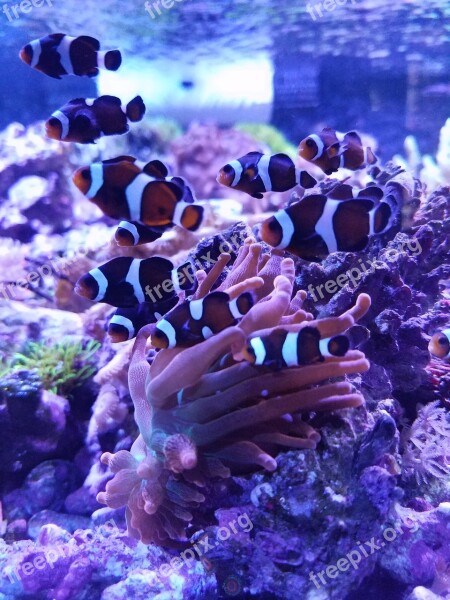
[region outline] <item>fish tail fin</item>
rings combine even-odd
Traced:
[[[395,214],[391,205],[387,202],[383,201],[370,211],[370,234],[379,234],[384,232],[392,226],[395,219]]]
[[[193,231],[197,230],[201,225],[203,218],[204,208],[197,204],[183,202],[179,202],[177,207],[178,209],[174,215],[173,222],[178,225],[188,230]]]
[[[297,170],[297,183],[302,187],[305,189],[310,189],[314,187],[317,183],[317,180],[313,177],[306,171],[302,170]]]
[[[347,353],[350,348],[350,342],[349,338],[345,335],[338,335],[333,337],[326,340],[322,340],[322,342],[327,341],[327,347],[328,351],[331,356],[343,356]]]
[[[120,51],[118,49],[104,52],[97,52],[97,62],[99,67],[108,70],[113,71],[117,71],[121,65],[122,61],[122,56]]]
[[[127,104],[126,108],[126,112],[128,119],[132,122],[136,122],[141,121],[145,113],[146,108],[141,96],[137,96]]]

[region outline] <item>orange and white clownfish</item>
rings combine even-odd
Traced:
[[[183,291],[189,294],[193,293],[197,287],[197,282],[193,265],[188,262],[176,268],[170,260],[160,257],[153,257],[145,259],[136,259],[129,257],[119,257],[111,260],[101,266],[90,271],[78,280],[75,287],[75,292],[79,295],[97,302],[104,302],[120,308],[132,307],[140,303],[147,302],[155,303],[170,300]]]
[[[251,338],[243,354],[246,360],[256,365],[264,365],[277,369],[300,366],[324,361],[326,357],[344,356],[350,348],[350,343],[346,335],[339,335],[331,338],[321,339],[319,330],[314,327],[307,326],[294,333],[281,328],[274,329],[269,335]]]
[[[24,62],[31,67],[55,79],[60,79],[64,76],[70,75],[94,77],[98,75],[100,68],[112,71],[117,71],[121,65],[122,57],[119,49],[100,52],[100,42],[95,38],[88,36],[71,37],[62,33],[56,33],[32,41],[23,47],[19,55]]]
[[[333,252],[339,251],[354,252],[364,250],[371,235],[383,233],[392,226],[396,216],[389,203],[380,201],[383,197],[383,191],[376,186],[370,186],[357,192],[354,199],[355,189],[345,183],[333,188],[328,197],[322,194],[312,194],[276,213],[261,224],[260,235],[263,241],[276,248],[284,249],[306,260],[314,260],[321,259]]]
[[[175,224],[192,231],[198,229],[203,219],[203,207],[195,203],[191,189],[181,177],[168,177],[167,167],[157,159],[143,165],[130,156],[121,156],[78,169],[73,176],[73,181],[80,191],[102,210],[104,214],[112,218],[125,220],[132,222],[127,226],[120,225],[122,230],[118,236],[128,238],[128,243],[123,245],[135,245],[148,242],[140,241],[141,237],[150,241],[156,239],[150,231],[145,235],[142,226],[137,232],[132,223],[136,222],[149,227],[169,227]],[[125,235],[124,229],[128,230],[134,240],[132,244],[130,237]]]
[[[155,329],[151,336],[151,344],[156,348],[190,347],[218,333],[228,327],[235,325],[250,309],[253,305],[253,298],[249,292],[245,292],[232,301],[227,293],[217,291],[208,294],[204,298],[196,300],[188,300],[178,305],[157,322]]]
[[[355,130],[342,135],[331,128],[324,128],[320,134],[311,134],[300,142],[299,149],[299,155],[304,159],[316,165],[329,175],[341,168],[345,168],[351,170],[357,170],[365,167],[365,166],[374,164],[377,160],[371,148],[363,146],[360,136]]]
[[[129,131],[129,122],[136,122],[141,121],[145,113],[145,106],[141,97],[137,96],[124,106],[119,98],[107,95],[94,99],[77,98],[72,100],[53,113],[45,124],[47,138],[68,142],[75,142],[84,144],[93,143],[102,136],[125,134]]]
[[[429,352],[434,356],[438,358],[445,359],[450,357],[450,328],[448,328],[436,333],[431,337],[428,347]]]
[[[155,323],[178,303],[178,297],[177,296],[165,302],[158,302],[154,303],[144,302],[136,306],[128,308],[118,308],[110,320],[108,327],[108,333],[113,343],[117,343],[129,340],[135,337],[141,328],[148,324]]]
[[[246,193],[256,198],[263,199],[263,193],[270,191],[279,192],[287,191],[298,185],[306,189],[314,187],[317,182],[308,172],[297,169],[291,158],[285,154],[266,155],[259,152],[251,152],[230,162],[221,169],[217,176],[217,181],[221,184]]]

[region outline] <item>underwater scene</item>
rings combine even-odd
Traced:
[[[450,600],[450,3],[446,0],[45,0],[4,0],[0,6],[0,435],[0,600]]]

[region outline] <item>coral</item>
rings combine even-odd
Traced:
[[[444,408],[439,407],[439,401],[435,401],[421,408],[415,421],[403,431],[403,444],[404,448],[403,459],[403,466],[405,475],[410,476],[414,475],[419,483],[426,482],[431,478],[447,479],[450,475],[450,413]]]
[[[126,404],[122,403],[116,390],[110,383],[104,383],[101,388],[92,409],[92,416],[89,423],[87,437],[88,443],[99,435],[115,428],[123,422],[128,413],[128,409]]]
[[[185,539],[185,527],[193,518],[193,511],[206,499],[199,489],[212,479],[262,467],[268,471],[276,470],[277,463],[273,455],[282,447],[314,449],[321,436],[301,418],[301,413],[360,406],[364,400],[347,381],[325,383],[330,379],[367,370],[369,365],[360,351],[352,350],[345,357],[328,359],[322,363],[275,372],[265,367],[256,367],[238,360],[248,337],[262,335],[280,324],[295,332],[304,326],[317,327],[322,337],[337,335],[349,329],[370,307],[370,299],[365,294],[359,297],[355,306],[340,316],[312,322],[300,305],[306,294],[300,292],[292,301],[294,276],[293,261],[275,254],[262,260],[261,247],[250,239],[241,249],[233,267],[220,287],[233,296],[252,289],[259,301],[235,327],[230,327],[194,347],[160,351],[150,367],[145,356],[146,340],[152,329],[152,325],[141,328],[135,343],[129,374],[129,386],[135,409],[135,418],[141,433],[130,451],[122,450],[114,454],[106,453],[101,457],[115,475],[97,499],[114,509],[127,504],[127,521],[130,534],[144,541],[163,544]],[[222,259],[220,266],[200,276],[200,294],[207,294],[227,262]]]
[[[108,383],[121,386],[127,388],[128,371],[133,344],[126,342],[120,345],[112,359],[103,367],[97,373],[94,378],[94,382],[102,386]]]
[[[13,372],[24,369],[35,370],[44,388],[57,394],[66,395],[93,375],[96,371],[94,356],[100,347],[97,341],[91,340],[85,344],[80,341],[66,340],[51,346],[41,343],[29,342],[21,353],[15,353],[12,358],[9,369]]]
[[[297,147],[290,143],[281,132],[274,127],[269,125],[256,123],[243,123],[236,125],[236,129],[252,136],[256,140],[265,144],[271,150],[271,154],[282,153],[292,156],[297,156]]]

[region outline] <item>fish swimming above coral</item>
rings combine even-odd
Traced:
[[[52,114],[45,124],[47,138],[68,142],[74,142],[84,144],[93,143],[102,136],[125,134],[129,131],[129,122],[136,122],[141,121],[145,113],[145,106],[141,97],[137,96],[126,105],[123,105],[120,99],[114,96],[105,95],[95,99],[76,98],[70,101]]]
[[[445,359],[450,357],[450,328],[447,328],[439,332],[436,332],[431,338],[428,347],[429,352],[434,356],[438,358]]]
[[[350,347],[349,337],[343,335],[322,339],[319,330],[313,327],[306,326],[298,331],[294,331],[284,328],[273,329],[269,334],[251,338],[243,354],[244,358],[255,365],[265,365],[278,369],[322,362],[328,357],[345,356]]]
[[[332,128],[324,128],[320,134],[311,134],[300,142],[299,149],[299,155],[304,159],[314,164],[323,170],[328,176],[340,168],[345,168],[351,170],[357,170],[373,164],[378,161],[370,147],[364,147],[361,139],[358,133],[354,130],[343,135],[339,134]]]
[[[372,185],[358,191],[346,184],[337,185],[329,194],[312,194],[291,205],[285,209],[280,210],[261,224],[260,234],[263,241],[276,248],[284,249],[306,260],[316,260],[336,251],[354,252],[364,250],[371,236],[382,233],[391,227],[395,218],[395,213],[390,203],[383,201],[384,193],[380,187]]]
[[[42,38],[31,41],[21,49],[19,56],[29,66],[55,79],[60,79],[64,76],[69,75],[96,77],[99,73],[99,69],[104,69],[112,71],[117,71],[121,65],[122,59],[121,53],[118,49],[100,52],[100,42],[95,38],[88,36],[71,37],[63,33],[54,33]]]
[[[156,239],[163,233],[145,229],[143,226],[156,227],[169,227],[175,224],[190,230],[196,230],[201,225],[204,210],[202,206],[195,203],[192,191],[181,177],[168,177],[168,170],[162,162],[157,160],[142,165],[132,157],[121,156],[78,169],[73,176],[73,180],[78,189],[100,208],[104,214],[112,218],[130,221],[127,225],[121,223],[116,236],[123,245],[135,245]],[[134,221],[141,224],[139,229]]]
[[[287,191],[298,185],[306,189],[314,187],[317,182],[308,172],[297,168],[291,158],[285,154],[266,155],[259,152],[251,152],[230,162],[221,169],[217,176],[217,181],[221,184],[246,193],[256,198],[261,199],[264,193],[269,191],[282,192]]]
[[[254,302],[250,292],[246,292],[234,298],[224,292],[217,291],[210,293],[203,298],[195,300],[187,300],[174,308],[163,318],[156,325],[150,339],[152,346],[159,348],[190,347],[218,333],[224,329],[237,324],[240,319],[250,310]]]
[[[198,285],[193,273],[193,265],[189,262],[177,267],[168,259],[160,257],[153,257],[146,259],[136,259],[129,257],[117,257],[83,275],[76,283],[75,292],[81,296],[99,302],[104,302],[120,308],[131,307],[143,302],[162,302],[172,299],[181,291],[193,293]]]

